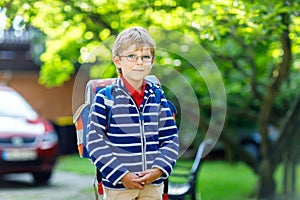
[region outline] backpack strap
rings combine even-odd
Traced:
[[[175,121],[176,121],[176,118],[177,110],[175,106],[171,101],[167,99],[167,102],[172,114]],[[155,90],[155,95],[156,103],[160,104],[161,102],[161,91],[157,90]]]
[[[114,84],[112,84],[105,87],[105,100],[104,102],[106,106],[107,111],[106,114],[107,114],[106,118],[107,118],[106,128],[107,130],[110,125],[110,123],[112,112],[112,107],[114,103],[115,89],[116,85]]]
[[[161,102],[161,91],[160,91],[156,89],[155,91],[155,95],[156,103],[160,104]]]
[[[168,189],[169,185],[168,187],[169,183],[169,178],[168,178],[166,179],[165,179],[163,183],[164,183],[163,194],[163,199],[161,200],[168,200]]]
[[[110,100],[114,100],[114,98],[112,94],[112,91],[114,84],[112,84],[105,87],[105,97]]]

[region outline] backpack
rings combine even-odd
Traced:
[[[105,90],[105,94],[108,99],[112,100],[112,96],[111,87],[115,84],[116,80],[115,78],[108,78],[106,79],[100,79],[90,80],[87,84],[85,90],[85,102],[77,108],[78,109],[74,112],[73,119],[73,123],[75,124],[77,139],[78,152],[81,158],[90,158],[88,152],[86,148],[86,137],[88,130],[87,131],[88,119],[91,105],[97,92],[104,88],[106,88]]]
[[[86,137],[88,130],[87,131],[88,120],[90,109],[90,107],[92,104],[95,96],[100,90],[105,89],[105,96],[110,103],[111,101],[110,105],[106,105],[107,107],[107,127],[110,123],[111,113],[111,106],[113,105],[114,97],[114,89],[116,82],[117,78],[109,78],[105,79],[97,79],[91,80],[86,84],[85,93],[85,102],[77,108],[77,109],[74,113],[73,118],[73,122],[76,128],[77,142],[79,156],[82,158],[90,158],[86,146]],[[94,184],[95,194],[96,200],[98,199],[98,194],[101,195],[103,194],[102,181],[101,183],[102,176],[100,171],[96,167],[96,173],[93,186]],[[152,75],[148,75],[145,79],[150,82],[155,84],[161,87],[159,81],[156,76]],[[168,178],[164,182],[164,187],[163,200],[168,200]],[[175,105],[169,100],[167,100],[170,109],[175,121],[175,117],[177,112]],[[160,103],[161,99],[160,92],[156,92],[155,95],[156,101]],[[98,183],[98,189],[96,189],[95,182],[96,180]]]

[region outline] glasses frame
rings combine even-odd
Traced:
[[[138,58],[139,58],[143,61],[141,62],[147,63],[152,62],[154,58],[154,56],[149,56],[151,58],[148,60],[143,60],[147,58],[144,57],[149,57],[147,56],[149,55],[136,56],[138,55],[130,54],[130,55],[122,56],[119,55],[118,57],[122,57],[120,58],[124,57],[126,58],[128,62],[137,62]]]

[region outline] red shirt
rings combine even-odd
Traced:
[[[146,81],[145,80],[143,81],[142,90],[141,92],[138,91],[133,87],[132,86],[122,75],[119,77],[123,80],[124,84],[125,87],[137,105],[139,108],[144,98],[144,94],[146,85]]]

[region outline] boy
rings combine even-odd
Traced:
[[[89,117],[89,132],[87,135],[87,148],[93,162],[102,174],[102,180],[104,187],[104,199],[111,200],[127,200],[131,199],[154,200],[159,200],[162,198],[163,186],[163,180],[169,176],[175,164],[178,154],[179,147],[177,129],[166,99],[162,90],[157,86],[149,82],[146,82],[144,78],[149,74],[155,61],[155,42],[144,28],[138,27],[132,27],[121,32],[117,37],[112,50],[113,57],[113,61],[120,75],[113,90],[114,101],[112,102],[105,98],[105,91],[103,90],[97,93],[91,108],[91,113]],[[110,118],[110,124],[107,124],[107,106],[112,106],[112,114]],[[158,103],[156,97],[159,93],[160,98]]]

